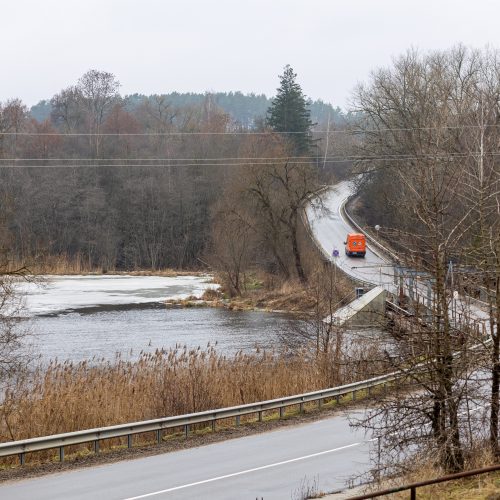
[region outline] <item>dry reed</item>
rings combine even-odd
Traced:
[[[91,263],[85,256],[78,254],[71,256],[64,254],[58,255],[43,255],[39,257],[31,259],[21,259],[11,258],[11,264],[13,268],[20,267],[26,267],[33,275],[41,275],[46,274],[61,275],[65,274],[76,275],[94,273],[103,274],[101,273],[115,270],[111,268],[104,269],[104,266],[97,266]]]
[[[367,376],[367,365],[361,371],[353,370],[352,364],[334,368],[331,355],[315,358],[305,351],[293,354],[257,352],[253,354],[238,353],[231,357],[219,354],[210,346],[206,349],[189,350],[184,347],[141,354],[136,361],[126,360],[119,356],[112,363],[101,360],[77,363],[56,361],[20,375],[10,383],[0,407],[0,438],[2,442],[129,422],[182,414],[276,398],[324,388],[333,384],[347,383]]]

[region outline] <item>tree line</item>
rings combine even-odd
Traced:
[[[250,128],[259,124],[263,120],[274,99],[263,94],[247,94],[237,91],[232,92],[181,93],[173,92],[161,94],[165,101],[170,103],[173,108],[181,108],[202,106],[208,100],[219,109],[230,116],[231,120],[243,127]],[[326,124],[330,118],[331,123],[341,124],[349,119],[349,113],[345,113],[341,108],[333,106],[319,99],[314,100],[308,99],[307,104],[310,110],[312,122],[320,124]],[[135,93],[122,97],[124,108],[131,113],[148,101],[153,102],[159,97],[155,95],[147,95]],[[29,109],[30,116],[39,122],[49,119],[54,105],[49,98],[40,101]]]
[[[190,268],[219,263],[223,245],[216,240],[231,211],[246,206],[244,215],[253,244],[246,248],[245,262],[305,280],[296,239],[298,205],[320,180],[329,177],[336,165],[328,163],[319,168],[320,142],[312,139],[314,126],[310,116],[310,102],[304,95],[291,68],[286,67],[276,97],[269,108],[269,113],[248,127],[234,119],[219,106],[211,94],[199,101],[177,106],[171,95],[121,98],[119,81],[110,73],[94,70],[86,72],[76,84],[62,90],[49,101],[50,114],[42,123],[32,117],[27,107],[17,98],[0,104],[0,209],[3,215],[2,232],[15,259],[20,262],[31,262],[51,256],[66,256],[70,261],[77,259],[89,268],[128,269]],[[301,184],[297,193],[293,189],[295,184]],[[290,114],[284,122],[284,109]]]

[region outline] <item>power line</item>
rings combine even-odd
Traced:
[[[43,164],[24,164],[20,163],[6,164],[0,164],[0,168],[7,169],[28,168],[96,168],[117,167],[121,168],[130,167],[139,168],[191,167],[222,167],[227,166],[231,167],[244,166],[273,166],[277,161],[257,161],[253,160],[243,161],[231,161],[233,162],[209,160],[212,162],[201,160],[193,162],[185,162],[179,163],[178,160],[173,159],[157,163],[108,163],[104,164],[99,162],[79,164],[71,163]],[[463,158],[474,156],[474,153],[459,155],[433,155],[409,157],[372,157],[355,159],[347,157],[326,160],[329,163],[342,163],[348,161],[364,162],[383,161],[389,162],[408,161],[415,161],[427,159],[442,160],[450,160]],[[313,163],[310,160],[304,161],[281,159],[284,163],[295,165],[307,165]],[[51,159],[40,159],[40,163]],[[500,155],[498,151],[495,156]],[[69,163],[73,160],[67,160]]]
[[[98,164],[94,165],[90,164],[73,165],[69,164],[38,165],[0,165],[0,169],[13,168],[13,169],[20,168],[98,168],[115,167],[119,168],[132,167],[166,168],[164,167],[205,167],[228,166],[245,166],[249,163],[235,162],[237,163],[192,163],[170,164],[116,164],[118,163],[110,164]],[[273,163],[252,163],[252,165],[259,166],[269,166]],[[293,164],[308,164],[311,162],[293,162]]]
[[[105,158],[91,158],[87,157],[69,158],[0,158],[0,161],[40,161],[44,160],[57,161],[94,161],[92,162],[101,161],[206,161],[229,160],[247,160],[251,161],[256,160],[267,160],[271,161],[280,160],[278,161],[287,160],[316,160],[317,156],[294,156],[284,157],[221,157],[199,158],[170,158],[166,157],[152,158],[115,158],[111,157]]]
[[[123,136],[127,137],[161,136],[180,136],[191,135],[195,136],[206,135],[212,135],[216,136],[225,135],[282,135],[305,134],[345,134],[360,135],[374,133],[397,131],[420,131],[443,130],[454,130],[484,128],[495,128],[500,127],[500,124],[473,125],[439,126],[427,127],[402,127],[363,129],[316,130],[306,131],[235,131],[213,132],[207,131],[203,132],[197,131],[183,132],[185,131],[161,132],[129,133],[87,133],[77,132],[71,133],[49,132],[0,132],[0,135],[7,136],[50,136],[77,137],[81,136],[88,137],[118,137]]]
[[[101,165],[104,162],[121,162],[128,164],[127,162],[189,162],[196,165],[208,162],[228,163],[269,163],[278,161],[292,163],[306,163],[315,161],[320,158],[316,156],[291,156],[289,157],[225,157],[191,158],[165,157],[151,158],[90,158],[86,157],[68,158],[0,158],[0,162],[13,162],[12,166],[16,166],[20,162],[90,162]],[[397,160],[440,159],[444,159],[465,158],[482,154],[492,156],[496,156],[500,155],[500,151],[491,151],[482,153],[478,151],[468,151],[470,152],[443,153],[405,154],[367,155],[333,155],[325,157],[327,161],[364,161]]]
[[[219,157],[197,158],[168,157],[148,158],[123,158],[119,157],[95,158],[84,157],[68,158],[0,158],[0,161],[6,162],[33,161],[86,161],[91,162],[114,161],[187,161],[192,162],[215,161],[233,161],[235,160],[248,162],[259,161],[315,161],[321,157],[317,156],[281,156],[279,157]],[[480,151],[471,151],[467,152],[409,154],[405,153],[380,155],[331,155],[326,157],[327,160],[369,160],[388,159],[392,158],[399,159],[403,159],[434,158],[465,157],[483,154],[495,156],[500,155],[500,151],[478,152]]]

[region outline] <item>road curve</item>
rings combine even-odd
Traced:
[[[310,486],[316,478],[319,490],[330,491],[344,487],[351,476],[364,471],[368,468],[368,450],[370,445],[362,431],[352,431],[346,417],[340,415],[335,417],[296,426],[182,451],[56,474],[35,479],[3,484],[0,488],[0,497],[11,500],[37,499],[41,500],[68,499],[138,500],[143,498],[162,499],[265,499],[289,499],[300,490],[304,477]]]
[[[381,286],[395,295],[399,292],[394,280],[394,269],[393,264],[386,260],[368,245],[365,258],[349,257],[345,255],[343,242],[347,233],[355,231],[343,217],[341,208],[351,194],[353,187],[352,181],[343,181],[325,191],[322,195],[323,208],[311,204],[307,207],[306,212],[310,227],[317,244],[321,246],[324,252],[342,271],[356,279]],[[453,308],[465,315],[469,315],[473,319],[486,326],[490,315],[487,310],[465,296],[454,300]],[[414,292],[426,303],[433,296],[433,292],[428,289],[428,283],[426,279],[414,283]],[[403,279],[404,291],[408,294],[410,271]],[[333,249],[338,249],[340,255],[336,258],[332,257]],[[452,317],[452,310],[450,306],[450,317]]]
[[[344,243],[347,233],[355,231],[344,218],[341,211],[342,206],[350,195],[353,188],[352,181],[343,181],[323,193],[321,197],[323,207],[319,207],[313,204],[307,205],[306,214],[311,230],[318,244],[322,247],[325,254],[329,256],[330,260],[335,260],[336,265],[346,273],[356,279],[387,288],[391,287],[393,283],[393,269],[391,264],[378,254],[368,245],[365,258],[345,256]],[[332,255],[334,249],[339,250],[339,257],[335,258]]]

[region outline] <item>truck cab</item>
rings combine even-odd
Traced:
[[[348,233],[344,242],[345,248],[345,252],[347,256],[357,256],[364,257],[366,253],[366,239],[364,234],[356,233]]]

